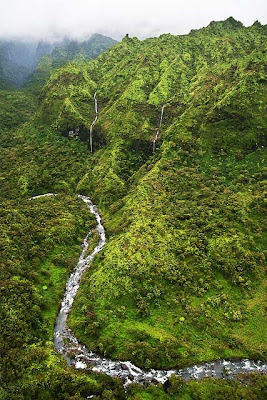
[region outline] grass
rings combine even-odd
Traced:
[[[46,321],[49,336],[52,340],[54,325],[57,313],[62,300],[66,284],[71,270],[71,264],[73,269],[78,261],[81,250],[78,245],[71,247],[67,246],[57,245],[49,255],[40,265],[40,272],[37,286],[37,289],[41,294],[44,306],[43,305],[42,314]],[[58,256],[65,261],[65,265],[61,263],[61,265],[55,260]]]

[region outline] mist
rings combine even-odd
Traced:
[[[203,27],[213,20],[222,20],[232,16],[247,26],[253,24],[254,20],[259,20],[262,24],[266,24],[267,14],[267,2],[263,0],[226,0],[222,1],[208,0],[199,1],[195,0],[166,0],[162,1],[148,0],[139,0],[129,1],[117,0],[113,1],[101,0],[101,2],[89,0],[0,0],[0,39],[45,40],[54,41],[59,40],[64,36],[79,40],[87,38],[92,34],[97,32],[119,40],[127,33],[131,36],[136,36],[141,39],[166,33],[179,34],[186,34],[192,29]]]

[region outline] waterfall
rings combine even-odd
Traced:
[[[156,142],[158,138],[159,133],[162,123],[164,111],[164,109],[166,105],[167,104],[164,104],[161,109],[160,120],[158,129],[156,131],[155,136],[153,142],[153,154],[155,154],[156,144]]]
[[[90,151],[92,154],[93,150],[93,141],[92,136],[93,128],[98,118],[98,105],[96,96],[97,92],[95,92],[93,97],[95,106],[95,117],[93,121],[90,126],[89,133],[89,139]]]

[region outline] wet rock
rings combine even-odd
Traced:
[[[129,371],[129,369],[127,365],[123,363],[121,365],[122,370],[126,370]]]
[[[169,388],[171,387],[171,384],[168,378],[164,383],[163,386],[163,390],[167,393]]]

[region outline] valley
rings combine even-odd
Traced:
[[[179,37],[168,34],[142,40],[128,36],[92,60],[78,58],[53,69],[42,85],[33,79],[20,90],[6,89],[0,93],[0,100],[5,105],[1,112],[1,242],[1,322],[1,353],[3,369],[0,398],[7,399],[157,399],[263,399],[266,382],[266,279],[265,275],[266,239],[265,189],[266,185],[266,27],[257,22],[246,28],[232,17]],[[75,290],[63,319],[58,318],[56,326],[56,349],[66,348],[66,361],[53,347],[53,331],[56,317],[68,295],[64,288],[76,264],[84,272],[68,282]],[[64,336],[67,316],[70,335]],[[231,371],[242,374],[230,380]],[[67,345],[68,340],[76,344],[73,349]],[[58,195],[40,197],[46,193]]]

